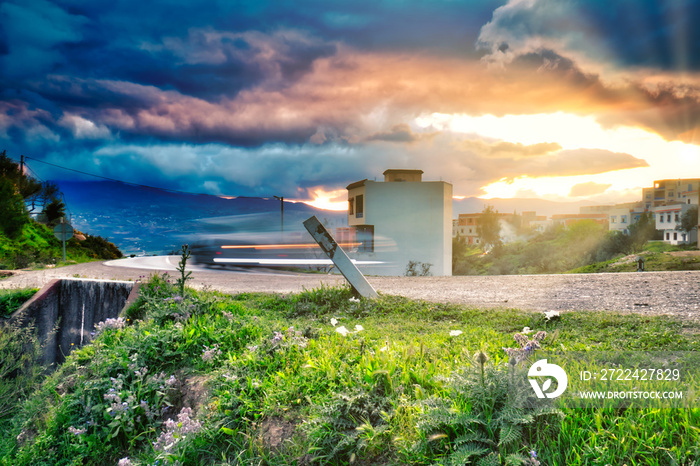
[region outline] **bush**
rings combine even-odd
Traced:
[[[31,298],[39,289],[34,288],[32,289],[8,290],[0,290],[0,317],[5,317],[10,315],[16,311],[23,304]]]

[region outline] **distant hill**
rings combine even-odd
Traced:
[[[503,199],[499,198],[489,199],[482,199],[474,197],[470,197],[460,200],[453,200],[453,217],[455,218],[462,213],[471,213],[482,212],[485,206],[490,205],[502,213],[511,213],[515,211],[519,214],[525,211],[534,211],[539,215],[544,215],[548,217],[557,214],[563,214],[578,213],[581,206],[595,205],[589,201],[563,202],[559,202],[533,198],[529,199],[520,198],[510,199]]]
[[[56,181],[63,193],[72,224],[75,228],[108,238],[126,254],[160,254],[179,249],[182,244],[192,241],[198,234],[216,232],[221,233],[232,232],[239,228],[245,228],[250,231],[277,231],[280,227],[280,201],[275,199],[250,198],[242,197],[227,199],[215,196],[171,192],[107,181],[88,182]],[[303,230],[301,222],[313,215],[331,227],[340,226],[346,223],[346,213],[317,209],[302,203],[284,202],[284,231]]]
[[[229,199],[208,195],[187,194],[135,186],[109,181],[84,182],[66,181],[56,181],[64,195],[68,210],[72,217],[72,224],[77,229],[107,238],[114,243],[126,254],[160,254],[179,249],[181,245],[192,240],[202,233],[231,233],[237,231],[277,231],[280,227],[280,200],[242,197]],[[511,212],[536,211],[539,216],[566,213],[578,213],[580,206],[593,204],[585,201],[562,203],[538,199],[482,199],[471,197],[453,202],[453,218],[462,213],[481,212],[486,205],[492,205],[500,212]],[[285,202],[284,219],[285,231],[303,231],[302,221],[314,214],[329,227],[347,226],[347,216],[345,212],[329,211],[315,208],[303,203]]]

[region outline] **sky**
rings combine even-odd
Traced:
[[[700,1],[598,0],[417,0],[287,1],[268,0],[199,2],[192,0],[86,2],[82,1],[6,0],[0,4],[0,147],[16,160],[24,153],[33,172],[42,179],[91,179],[41,163],[46,162],[120,180],[166,188],[228,196],[282,196],[323,207],[346,208],[346,185],[365,178],[381,180],[385,168],[422,169],[425,179],[452,182],[455,197],[533,197],[560,201],[627,202],[641,199],[641,190],[657,179],[700,178],[700,6]]]

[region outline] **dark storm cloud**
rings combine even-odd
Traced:
[[[415,133],[408,124],[401,123],[403,124],[394,125],[389,131],[374,133],[366,138],[367,141],[379,141],[403,143],[410,143],[434,137],[436,133]]]
[[[671,2],[663,2],[656,0],[622,0],[613,2],[600,0],[576,0],[572,1],[550,0],[523,1],[511,0],[508,4],[496,10],[491,21],[482,28],[479,40],[480,47],[489,51],[489,60],[496,62],[510,62],[517,55],[552,48],[565,55],[585,57],[594,62],[604,62],[621,67],[649,67],[665,70],[700,70],[700,30],[695,23],[700,14],[700,1],[695,0]]]

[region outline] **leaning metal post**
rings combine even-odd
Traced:
[[[314,215],[302,223],[321,248],[332,261],[350,284],[354,292],[365,298],[378,298],[378,294],[351,260],[326,229]]]

